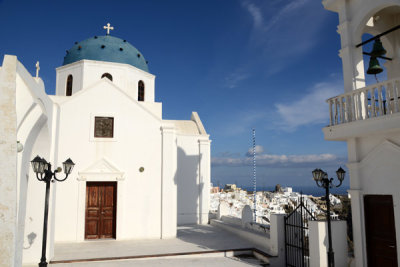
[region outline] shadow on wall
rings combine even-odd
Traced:
[[[197,224],[199,220],[199,195],[203,187],[201,183],[199,185],[199,165],[200,157],[197,155],[187,155],[183,149],[178,147],[177,154],[177,169],[176,173],[177,189],[177,225],[193,224]]]
[[[33,206],[39,205],[42,209],[44,201],[44,195],[42,199],[36,199],[34,193],[34,185],[38,182],[35,176],[29,176],[30,171],[33,173],[30,162],[36,154],[33,153],[39,153],[42,157],[49,158],[50,138],[48,135],[48,128],[45,124],[47,121],[47,117],[42,113],[33,125],[25,139],[21,138],[20,140],[24,147],[22,154],[20,168],[20,175],[18,215],[18,222],[17,234],[16,251],[27,250],[23,253],[16,253],[15,266],[21,266],[23,254],[24,254],[29,251],[40,251],[41,248],[39,243],[35,243],[36,233],[41,234],[40,229],[43,225],[37,226],[40,228],[32,228],[31,222],[37,217],[31,218],[33,217],[26,218],[28,203],[37,203]],[[38,142],[42,142],[43,150],[37,150],[37,147],[34,148]],[[30,230],[32,230],[36,231],[24,236]],[[26,243],[25,238],[27,238],[28,246],[25,246]],[[40,218],[42,216],[36,215]],[[19,127],[25,127],[23,125]]]

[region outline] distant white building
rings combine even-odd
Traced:
[[[334,194],[329,194],[329,200],[332,206],[333,205],[340,205],[341,203],[340,199],[333,195]]]
[[[130,239],[165,238],[176,237],[177,224],[208,224],[210,181],[210,139],[197,113],[193,112],[189,120],[164,120],[162,114],[162,103],[155,102],[155,76],[150,73],[144,56],[125,40],[108,35],[92,37],[76,44],[66,52],[63,65],[56,69],[56,82],[55,95],[46,95],[43,81],[39,76],[33,77],[15,56],[6,55],[0,69],[0,99],[14,94],[10,101],[16,102],[16,120],[10,122],[17,126],[15,132],[10,131],[10,136],[24,145],[24,151],[17,156],[17,185],[16,189],[18,212],[15,242],[15,266],[20,266],[23,257],[23,263],[37,263],[41,250],[45,184],[37,180],[29,162],[38,154],[57,167],[69,157],[77,164],[66,182],[52,184],[48,233],[48,259],[52,257],[55,242],[80,242],[90,239],[112,238],[117,240]],[[7,121],[4,114],[0,112],[0,120]],[[11,196],[8,203],[12,203]]]
[[[400,255],[400,179],[400,44],[400,0],[323,0],[323,5],[327,9],[338,13],[339,23],[337,29],[341,39],[341,48],[339,52],[342,61],[344,85],[344,93],[327,100],[330,112],[330,125],[324,128],[325,139],[335,141],[346,141],[348,150],[348,163],[350,182],[350,190],[352,213],[354,246],[356,266],[397,266]],[[366,85],[366,72],[372,74],[377,73],[383,69],[387,79],[375,84]],[[368,43],[375,45],[373,50],[366,49],[361,43],[373,36],[377,38]],[[366,56],[369,62],[364,62],[365,53],[372,53]],[[379,60],[382,66],[377,65]],[[382,45],[386,52],[381,49]]]
[[[289,194],[289,196],[292,192],[292,187],[285,187],[282,189],[285,194]]]

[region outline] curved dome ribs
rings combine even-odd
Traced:
[[[104,36],[96,36],[80,42],[76,42],[72,48],[68,50],[63,63],[64,66],[84,59],[111,62],[122,63],[131,65],[144,71],[149,72],[147,62],[142,54],[133,46],[126,41],[119,38],[108,35]]]

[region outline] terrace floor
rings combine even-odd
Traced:
[[[97,266],[101,267],[118,266],[208,266],[266,266],[263,262],[249,255],[254,255],[253,244],[231,233],[217,227],[209,225],[192,225],[178,227],[177,237],[170,239],[139,240],[119,241],[114,240],[98,241],[88,241],[77,243],[61,243],[55,244],[55,255],[51,262],[50,266],[58,267],[71,266]],[[258,255],[263,252],[255,250]],[[248,256],[239,256],[243,254]]]

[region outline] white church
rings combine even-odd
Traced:
[[[8,132],[0,133],[2,141],[23,144],[23,150],[17,154],[17,163],[7,162],[6,156],[1,164],[15,165],[17,181],[15,196],[6,192],[0,196],[0,204],[6,198],[10,206],[14,200],[17,206],[15,221],[10,217],[4,226],[14,223],[18,225],[15,248],[8,248],[15,252],[16,266],[27,263],[37,263],[42,247],[43,214],[45,197],[45,183],[38,181],[29,162],[37,155],[47,160],[55,169],[69,157],[76,163],[71,174],[64,182],[51,183],[47,250],[47,258],[52,259],[55,243],[110,239],[120,240],[139,239],[160,239],[176,237],[178,224],[208,224],[210,181],[210,139],[197,113],[193,112],[188,120],[164,120],[162,113],[162,103],[155,101],[155,75],[151,74],[144,56],[127,41],[110,35],[111,26],[107,24],[107,35],[91,37],[72,46],[66,53],[62,66],[56,68],[56,82],[55,95],[46,94],[44,84],[39,74],[39,65],[36,66],[36,77],[32,76],[16,56],[5,55],[0,70],[0,87],[2,112],[10,116],[1,122]],[[13,187],[5,173],[3,185]],[[10,147],[15,153],[16,146]]]

